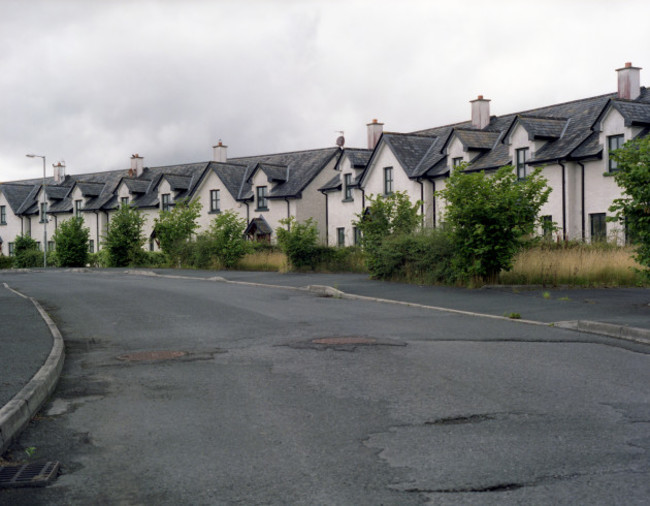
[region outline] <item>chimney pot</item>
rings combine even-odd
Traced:
[[[368,149],[374,149],[376,146],[383,132],[383,123],[379,123],[377,119],[373,119],[371,123],[367,124],[367,141]]]

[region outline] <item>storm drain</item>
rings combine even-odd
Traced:
[[[0,466],[0,488],[37,487],[42,487],[47,485],[57,478],[60,466],[58,461],[51,461],[43,463],[31,463],[22,465]]]
[[[136,362],[141,361],[157,361],[177,359],[187,355],[187,352],[181,351],[148,351],[144,352],[138,352],[121,355],[117,357],[119,360]]]

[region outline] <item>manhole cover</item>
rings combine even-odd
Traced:
[[[337,345],[371,345],[377,343],[377,339],[365,337],[346,336],[348,337],[335,337],[319,338],[311,340],[311,343],[316,344],[336,346]]]
[[[34,487],[41,486],[45,486],[51,482],[57,477],[60,465],[58,461],[52,462],[41,463],[31,463],[22,465],[0,466],[0,488]]]
[[[118,356],[117,359],[125,361],[155,361],[176,359],[187,355],[187,352],[181,351],[149,351],[145,352],[137,352]]]

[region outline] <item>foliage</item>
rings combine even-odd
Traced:
[[[228,210],[218,215],[213,221],[207,236],[214,242],[212,252],[223,267],[228,268],[234,267],[240,259],[244,257],[250,250],[249,242],[245,239],[244,234],[246,226],[246,221],[233,211]]]
[[[144,218],[140,212],[126,204],[122,204],[115,214],[111,218],[103,244],[104,249],[107,251],[107,267],[121,267],[133,265],[137,265],[141,262],[144,252],[142,248],[146,240],[143,234]]]
[[[92,267],[101,268],[110,267],[110,258],[108,249],[104,246],[102,249],[94,253],[89,253],[88,258],[88,264]]]
[[[368,270],[373,277],[385,277],[385,271],[378,256],[383,243],[386,239],[392,236],[407,235],[413,233],[421,223],[421,218],[418,213],[421,202],[411,203],[406,192],[395,192],[387,196],[380,195],[366,197],[369,204],[364,212],[357,215],[358,220],[354,224],[361,233],[361,243],[366,256],[366,263]]]
[[[0,254],[0,269],[9,269],[13,267],[14,262],[14,258],[10,256],[1,256]]]
[[[388,237],[375,251],[372,275],[378,279],[401,280],[426,284],[453,283],[456,278],[451,263],[453,252],[452,244],[447,234],[439,229],[419,231],[411,234],[399,234]]]
[[[15,240],[14,252],[15,256],[14,262],[14,266],[18,268],[41,267],[43,266],[43,252],[39,250],[37,242],[32,238],[28,236],[17,236]]]
[[[297,222],[293,216],[279,221],[286,228],[278,227],[277,232],[278,244],[287,257],[292,268],[300,270],[306,268],[314,269],[321,260],[321,254],[318,244],[318,229],[315,221],[310,218],[302,223]]]
[[[53,237],[55,242],[57,263],[59,267],[80,267],[85,266],[88,261],[89,228],[83,228],[83,218],[79,217],[74,217],[61,223],[57,228]]]
[[[466,173],[462,164],[452,172],[444,189],[435,194],[447,201],[445,220],[454,250],[452,265],[458,276],[468,278],[495,279],[502,270],[509,270],[512,266],[512,259],[520,247],[523,239],[533,234],[541,207],[547,202],[550,191],[539,167],[524,179],[518,179],[514,167],[510,166],[503,167],[488,176],[484,172]]]
[[[197,222],[202,206],[200,202],[197,200],[188,203],[187,201],[180,201],[170,210],[164,210],[160,212],[159,217],[155,219],[154,228],[155,236],[159,240],[161,249],[170,259],[173,263],[177,263],[180,259],[181,252],[184,246],[190,239],[199,226]]]
[[[650,269],[650,135],[643,138],[629,141],[621,148],[613,152],[611,156],[617,163],[618,169],[614,174],[615,181],[622,190],[623,195],[620,199],[615,199],[610,211],[615,213],[615,219],[626,225],[628,234],[633,240],[636,247],[635,255],[638,262],[647,269]]]

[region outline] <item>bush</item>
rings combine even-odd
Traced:
[[[226,268],[233,268],[241,258],[250,251],[250,244],[244,237],[244,233],[246,226],[246,221],[234,212],[230,211],[225,211],[217,216],[214,220],[208,233],[207,237],[213,241],[213,252],[221,265]]]
[[[101,268],[105,268],[110,266],[110,259],[108,249],[104,248],[95,253],[89,253],[88,258],[88,263],[90,267]]]
[[[171,263],[175,265],[181,262],[181,258],[185,247],[198,227],[197,219],[200,215],[201,205],[198,200],[188,203],[185,201],[180,201],[170,210],[164,210],[160,212],[159,217],[155,219],[154,229],[155,235],[160,242],[160,246],[162,250],[168,257]]]
[[[310,218],[302,223],[297,222],[293,216],[279,221],[285,228],[281,227],[277,229],[278,244],[287,257],[291,267],[298,270],[308,268],[313,270],[321,262],[324,251],[317,246],[318,236],[318,231],[315,221]]]
[[[38,249],[38,246],[36,241],[30,237],[26,236],[17,236],[15,243],[15,253],[14,266],[18,268],[43,267],[43,252]]]
[[[14,258],[9,256],[0,256],[0,269],[9,269],[13,267],[14,262]]]
[[[80,217],[74,217],[61,223],[57,228],[53,237],[55,242],[56,249],[55,256],[59,267],[84,267],[88,261],[88,255],[89,229],[83,227],[83,219]]]
[[[108,225],[108,230],[103,242],[104,248],[107,252],[108,267],[122,267],[135,265],[139,265],[142,261],[145,252],[142,248],[145,242],[142,230],[144,223],[144,219],[139,211],[130,207],[128,204],[123,204],[112,217]]]

